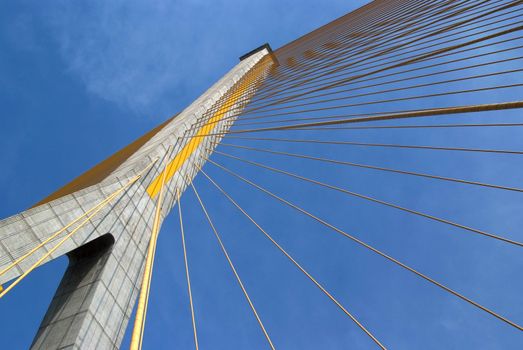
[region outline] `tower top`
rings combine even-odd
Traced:
[[[267,49],[270,55],[273,52],[271,47],[268,43],[264,43],[264,44],[258,47],[239,57],[240,62],[241,61],[258,52],[264,50],[262,49]]]

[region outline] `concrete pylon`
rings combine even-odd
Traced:
[[[0,221],[0,272],[33,248],[102,201],[157,159],[140,180],[129,187],[83,226],[45,261],[49,261],[65,254],[69,257],[69,265],[32,344],[32,349],[119,349],[139,291],[145,256],[150,238],[158,188],[157,183],[166,163],[169,164],[161,219],[167,215],[175,203],[177,191],[183,192],[222,136],[218,135],[207,137],[200,136],[227,131],[235,120],[234,115],[244,107],[275,62],[269,48],[265,46],[251,53],[181,113],[162,124],[26,211]],[[74,225],[0,277],[0,284],[4,284],[22,274],[76,226]],[[165,154],[172,144],[173,154]]]

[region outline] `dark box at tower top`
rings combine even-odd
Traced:
[[[267,49],[271,55],[273,53],[272,49],[268,43],[266,43],[258,47],[239,57],[240,62],[241,61],[258,52],[264,50],[262,49]]]

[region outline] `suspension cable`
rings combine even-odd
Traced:
[[[30,273],[35,269],[53,253],[67,241],[79,230],[115,198],[142,177],[142,173],[131,178],[127,183],[117,190],[108,196],[76,227],[72,231],[66,235],[55,245],[41,257],[25,271],[14,281],[7,287],[0,292],[0,299],[3,297],[26,277]]]
[[[98,209],[100,206],[104,206],[107,202],[106,203],[106,199],[100,202],[93,207],[88,210],[84,213],[76,218],[65,226],[47,238],[39,244],[26,253],[15,260],[9,265],[0,272],[0,276],[4,275],[4,274],[36,252],[38,250],[65,231],[82,219]],[[159,158],[155,158],[150,164],[136,175],[141,177],[141,176],[153,166]]]
[[[296,174],[272,167],[256,162],[251,161],[219,151],[214,152],[233,159],[274,172],[282,174],[326,188],[330,189],[359,198],[399,210],[425,218],[459,228],[464,230],[470,232],[507,243],[521,247],[523,247],[523,243],[481,230],[467,226],[445,219],[418,211],[403,207],[393,203],[385,201],[365,195],[351,191],[345,189]],[[213,162],[210,158],[208,161]]]
[[[385,346],[359,321],[336,299],[308,272],[279,244],[237,203],[230,195],[209,176],[206,172],[200,169],[203,175],[233,204],[279,249],[299,270],[303,273],[333,302],[361,329],[382,349],[386,350]]]
[[[130,350],[141,350],[143,342],[143,339],[150,287],[152,278],[152,273],[154,262],[154,258],[158,236],[160,228],[160,217],[164,196],[164,187],[166,179],[167,167],[173,146],[171,145],[167,149],[160,185],[160,190],[156,205],[155,213],[151,235],[149,243],[144,270],[137,307],[135,319],[130,346]]]
[[[272,127],[253,129],[243,129],[230,131],[231,134],[236,133],[241,133],[267,131],[284,130],[299,128],[335,125],[354,123],[399,119],[421,117],[437,116],[444,115],[479,112],[499,110],[516,109],[523,108],[523,101],[513,101],[508,102],[485,104],[437,108],[401,113],[393,113],[376,116],[335,120],[329,121],[314,122]]]
[[[189,298],[191,314],[195,347],[196,350],[200,349],[199,348],[197,332],[193,302],[192,291],[189,271],[185,239],[184,228],[182,214],[180,195],[179,191],[177,189],[177,198],[180,227],[182,243],[186,275],[187,283]]]
[[[418,276],[461,299],[519,330],[523,332],[523,327],[493,311],[485,307],[469,298],[442,284],[407,265],[377,249],[368,244],[363,241],[320,218],[300,207],[260,186],[220,164],[208,159],[209,162],[223,170],[227,173],[241,180],[274,198],[288,206],[302,213],[338,233],[348,238],[362,246],[381,256]]]
[[[380,147],[389,148],[410,149],[429,150],[446,151],[471,152],[487,153],[502,154],[523,155],[523,151],[516,150],[496,149],[473,148],[455,147],[434,146],[416,145],[395,144],[373,143],[363,142],[341,141],[325,140],[303,139],[270,138],[241,137],[241,139],[247,140],[264,141],[284,142],[295,143],[306,143],[315,144],[336,145],[353,146],[372,147]],[[223,136],[226,138],[240,138],[235,136]]]
[[[329,127],[315,128],[293,129],[299,131],[321,131],[344,130],[374,130],[397,129],[427,129],[436,128],[434,129],[443,128],[465,128],[474,127],[472,128],[481,127],[519,127],[523,126],[523,123],[469,123],[465,124],[433,124],[411,125],[394,125],[372,126],[364,126],[342,127]]]
[[[341,165],[361,168],[395,173],[399,174],[416,176],[421,177],[459,183],[473,185],[516,192],[523,192],[523,189],[520,188],[503,186],[492,184],[466,180],[429,174],[383,167],[369,165],[338,160],[293,153],[277,151],[252,147],[243,146],[225,143],[220,143],[221,146],[229,147],[277,155],[281,155],[300,159],[304,159],[317,161]],[[222,154],[219,150],[215,152]]]
[[[225,256],[234,274],[236,279],[239,284],[260,327],[271,349],[275,350],[273,343],[268,333],[265,328],[261,319],[243,284],[239,275],[227,251],[221,238],[212,221],[200,196],[193,183],[191,181],[191,186],[201,207],[210,226],[214,234],[217,239],[221,249]]]

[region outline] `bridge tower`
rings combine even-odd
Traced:
[[[69,264],[32,344],[32,349],[115,349],[119,348],[140,289],[149,242],[151,238],[153,219],[163,177],[165,181],[159,223],[176,203],[177,193],[182,193],[219,140],[221,136],[201,137],[206,134],[222,132],[228,129],[234,121],[234,117],[249,100],[268,73],[275,60],[269,46],[265,45],[241,57],[240,62],[201,96],[180,113],[149,132],[24,212],[0,221],[0,271],[0,285],[26,273],[41,259],[40,265],[64,255],[68,256]],[[59,248],[52,248],[63,241]]]

